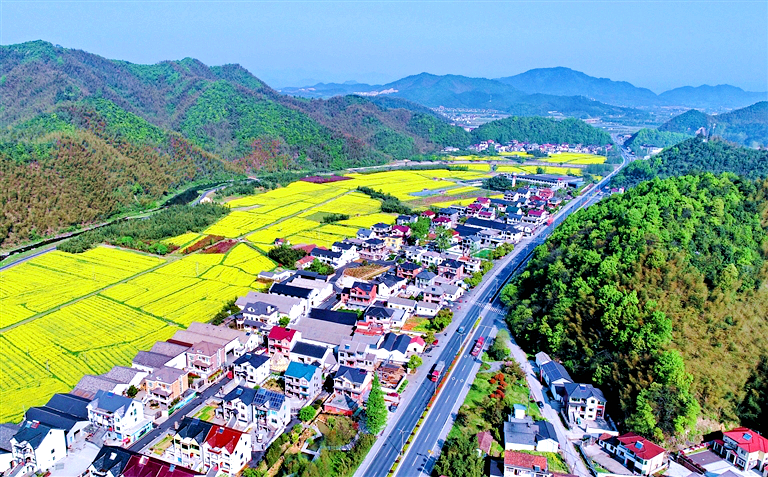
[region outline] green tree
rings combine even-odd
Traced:
[[[126,394],[128,398],[133,398],[137,395],[139,390],[136,386],[132,385],[126,390]]]
[[[301,421],[306,422],[310,421],[314,418],[316,414],[316,410],[311,406],[307,406],[302,408],[299,412],[298,416]]]
[[[416,355],[412,355],[406,365],[409,369],[414,370],[421,366],[423,364],[423,360],[418,356]]]
[[[287,316],[281,316],[279,320],[279,326],[284,328],[287,327],[290,322],[290,318]]]
[[[366,405],[366,424],[368,429],[372,434],[376,435],[386,426],[387,412],[383,393],[378,376],[374,373],[373,382]]]
[[[441,227],[436,227],[435,232],[436,237],[435,237],[434,241],[436,248],[440,251],[444,251],[451,247],[451,243],[453,236],[452,230]]]
[[[508,333],[502,329],[497,335],[488,351],[488,355],[495,361],[503,361],[507,359],[510,355],[510,351],[506,345],[506,341],[509,337]]]
[[[438,332],[443,330],[451,324],[453,316],[453,311],[446,308],[441,308],[431,322],[431,327]]]
[[[536,169],[536,173],[539,174],[543,174],[545,173],[545,169],[543,167],[539,166]]]
[[[308,254],[303,249],[295,249],[284,243],[281,245],[273,248],[269,250],[268,255],[271,259],[285,267],[290,268],[295,268],[295,263]]]
[[[309,271],[317,273],[324,275],[331,275],[335,273],[335,269],[331,266],[324,263],[318,259],[314,259],[313,261],[307,269]]]
[[[457,437],[449,437],[446,442],[443,448],[439,459],[435,467],[435,474],[450,477],[482,477],[484,474],[484,468],[483,461],[478,455],[476,451],[477,446],[473,437],[461,435]]]

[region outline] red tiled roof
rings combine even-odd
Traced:
[[[224,448],[231,454],[233,453],[243,433],[234,429],[224,427],[216,425],[213,425],[210,430],[206,438],[205,442],[213,448]]]
[[[311,244],[297,244],[292,246],[293,249],[302,250],[309,254],[316,246],[317,245]]]
[[[392,227],[393,232],[394,231],[399,231],[405,234],[407,234],[409,231],[410,233],[410,227],[403,225],[396,225]]]
[[[504,455],[504,466],[514,466],[528,469],[532,469],[536,466],[543,470],[547,470],[547,461],[546,457],[507,450]]]
[[[745,427],[739,427],[730,431],[724,432],[724,436],[727,436],[735,441],[739,447],[750,453],[760,451],[768,453],[768,439],[760,435],[755,431]]]
[[[292,341],[295,334],[296,330],[291,330],[277,326],[274,326],[270,331],[269,336],[268,334],[268,339],[273,340],[287,340]]]
[[[434,211],[428,210],[425,211],[421,213],[422,216],[430,217],[434,217],[436,215]]]
[[[190,469],[159,460],[153,457],[138,455],[133,455],[129,460],[125,467],[121,476],[128,477],[190,477],[202,475]],[[173,470],[170,469],[173,465]]]
[[[420,336],[416,336],[411,339],[411,343],[415,343],[422,346],[425,346],[426,344],[423,338],[419,337]]]
[[[477,434],[478,448],[482,451],[486,453],[486,454],[490,452],[490,449],[493,442],[493,437],[489,431],[483,431]]]
[[[632,432],[616,437],[626,448],[630,450],[636,455],[642,459],[649,460],[665,452],[665,449]]]

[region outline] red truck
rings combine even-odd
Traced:
[[[431,373],[430,374],[429,379],[434,382],[437,382],[445,368],[445,363],[444,361],[440,361],[434,366]]]
[[[484,337],[480,337],[476,342],[470,354],[474,357],[476,357],[482,352],[484,345]]]

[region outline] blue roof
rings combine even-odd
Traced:
[[[199,443],[203,442],[213,425],[214,424],[194,418],[184,417],[180,422],[176,434],[180,436],[183,439],[189,438]]]
[[[294,344],[290,354],[295,354],[303,356],[307,356],[319,360],[323,359],[328,350],[326,347],[305,342],[299,341]]]
[[[397,350],[405,354],[411,341],[411,337],[407,335],[398,335],[394,333],[390,332],[385,335],[384,339],[378,349],[385,349],[389,351]]]
[[[36,449],[51,430],[51,428],[43,424],[34,422],[26,421],[18,432],[14,436],[15,440],[20,443],[27,441],[32,447]]]
[[[100,390],[96,393],[94,401],[98,401],[97,408],[103,410],[110,412],[115,412],[121,409],[127,410],[134,401],[130,398],[110,392]]]
[[[229,393],[222,399],[225,401],[232,401],[238,398],[247,405],[255,405],[261,407],[265,406],[274,409],[279,409],[285,401],[285,396],[284,394],[260,388],[258,390],[242,386],[238,386]]]
[[[28,421],[37,421],[45,425],[55,429],[61,429],[68,433],[78,422],[88,421],[88,418],[80,418],[51,408],[45,407],[33,407],[27,410],[25,414],[25,419]]]
[[[313,290],[298,287],[279,283],[274,283],[271,287],[269,291],[273,294],[283,295],[293,297],[307,299],[309,298]]]
[[[236,365],[241,365],[246,363],[250,363],[253,367],[257,369],[269,361],[269,356],[262,354],[258,354],[246,353],[235,360],[233,364]]]
[[[347,366],[340,366],[336,373],[335,377],[345,377],[351,382],[356,384],[360,384],[364,383],[368,373],[364,370],[356,368],[352,368]]]
[[[303,378],[307,380],[307,381],[311,381],[313,377],[319,369],[317,366],[292,361],[289,365],[285,372],[285,376],[289,377],[298,378]]]
[[[336,311],[318,308],[310,309],[309,318],[327,322],[348,325],[355,325],[357,321],[357,314],[353,312],[340,311]]]

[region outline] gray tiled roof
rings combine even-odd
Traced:
[[[0,424],[0,450],[8,452],[12,452],[12,447],[10,443],[10,439],[20,430],[21,426],[17,424],[9,423]]]
[[[120,366],[114,366],[111,370],[103,375],[102,376],[109,379],[112,379],[121,383],[127,384],[131,382],[136,376],[138,374],[143,372],[138,369]]]

